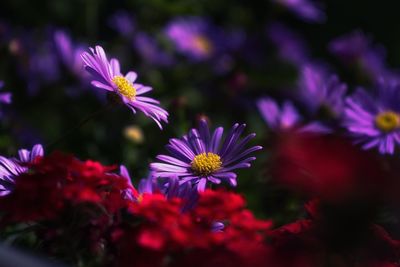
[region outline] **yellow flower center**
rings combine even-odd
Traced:
[[[139,127],[132,125],[133,126],[129,126],[124,129],[124,133],[126,138],[136,143],[141,143],[144,141],[144,137],[143,132]]]
[[[204,36],[200,35],[198,35],[193,39],[193,43],[196,49],[198,49],[201,53],[206,54],[206,55],[211,53],[213,48],[212,44],[209,40],[209,39]]]
[[[389,132],[394,130],[398,128],[400,128],[400,117],[398,113],[391,111],[386,111],[378,114],[375,118],[375,123],[376,127],[385,132]]]
[[[191,167],[194,172],[199,175],[208,175],[220,169],[222,164],[220,156],[216,154],[209,152],[207,153],[203,153],[196,155],[192,162],[191,163]]]
[[[117,86],[119,93],[129,99],[134,100],[134,99],[136,95],[136,90],[133,86],[125,77],[121,76],[115,76],[112,80],[113,83]]]

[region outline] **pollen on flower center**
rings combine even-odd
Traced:
[[[398,128],[400,128],[400,116],[398,113],[391,111],[380,112],[375,118],[375,121],[376,127],[385,132],[389,132],[394,130]]]
[[[196,155],[192,162],[191,163],[191,167],[193,171],[197,174],[202,175],[208,175],[212,173],[221,168],[222,163],[219,155],[209,152],[207,153],[203,153]]]
[[[200,51],[204,54],[209,54],[211,53],[213,48],[211,42],[205,37],[201,35],[197,36],[193,39],[194,46]]]
[[[112,80],[112,81],[117,87],[120,94],[132,100],[135,98],[136,94],[136,90],[133,86],[125,77],[121,76],[115,76]]]

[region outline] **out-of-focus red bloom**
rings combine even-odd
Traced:
[[[281,137],[278,143],[275,158],[275,166],[274,173],[280,183],[292,190],[313,197],[319,197],[331,201],[339,201],[347,199],[353,199],[370,197],[382,194],[383,190],[386,185],[386,177],[388,176],[383,174],[383,169],[379,160],[369,152],[361,150],[343,138],[329,135],[321,136],[305,134],[291,133],[287,133]]]
[[[110,214],[129,205],[128,201],[122,197],[121,190],[130,190],[130,186],[127,184],[126,179],[118,175],[109,173],[115,167],[106,167],[97,162],[89,161],[84,162],[77,159],[72,156],[59,153],[55,153],[43,158],[32,164],[28,173],[24,173],[15,178],[15,187],[9,195],[0,198],[0,209],[2,213],[1,222],[19,222],[38,221],[54,219],[61,216],[69,209],[77,209],[81,206],[91,204]]]
[[[242,197],[234,193],[207,190],[201,194],[198,204],[194,209],[184,213],[181,212],[182,205],[181,201],[176,199],[168,200],[163,196],[158,194],[144,195],[142,200],[133,204],[130,210],[132,218],[136,223],[126,224],[116,228],[113,234],[116,247],[115,266],[188,266],[222,266],[256,266],[265,261],[268,248],[264,243],[266,232],[271,226],[271,221],[256,220],[251,212],[244,208],[245,203]],[[224,222],[225,226],[223,230],[213,231],[213,223],[218,221]]]
[[[391,238],[383,228],[368,221],[361,222],[358,228],[351,222],[355,218],[337,217],[334,222],[330,221],[332,214],[326,214],[331,208],[322,207],[321,204],[315,202],[310,206],[313,213],[311,218],[307,219],[302,219],[283,226],[271,232],[271,243],[272,247],[271,260],[275,265],[272,266],[292,267],[336,266],[341,267],[353,266],[357,267],[365,266],[369,267],[380,266],[398,266],[400,258],[400,242]]]

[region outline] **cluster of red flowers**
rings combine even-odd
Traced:
[[[3,227],[18,223],[29,223],[40,240],[43,251],[71,261],[71,253],[78,257],[98,258],[99,265],[128,266],[183,266],[189,264],[196,266],[211,266],[223,263],[232,266],[259,266],[267,249],[265,238],[271,226],[271,220],[257,220],[250,211],[245,208],[245,201],[241,196],[231,192],[208,190],[200,194],[198,202],[193,209],[183,212],[184,200],[177,198],[169,199],[160,193],[138,195],[135,189],[131,187],[125,177],[112,173],[114,167],[106,167],[96,162],[90,161],[83,162],[69,155],[57,153],[38,160],[30,166],[30,171],[15,178],[15,187],[10,194],[0,199],[1,219]],[[131,190],[134,199],[124,197],[126,190]],[[258,253],[258,257],[254,257],[254,252]]]
[[[189,212],[181,213],[182,205],[178,199],[168,200],[161,195],[144,195],[142,200],[132,205],[130,224],[125,221],[123,225],[118,226],[113,233],[113,241],[117,248],[114,261],[116,266],[188,266],[215,266],[222,264],[229,266],[253,266],[263,260],[261,252],[256,259],[253,252],[266,250],[265,237],[271,225],[270,221],[256,220],[249,210],[244,209],[244,199],[237,194],[223,191],[214,191],[208,190],[201,194],[199,201],[195,208]],[[226,225],[223,230],[216,229],[215,225],[222,222]]]
[[[103,208],[105,213],[111,214],[127,204],[121,195],[121,191],[129,188],[127,180],[123,177],[110,173],[116,167],[106,167],[97,162],[89,161],[82,162],[70,155],[66,155],[59,153],[54,153],[53,155],[40,159],[30,167],[30,171],[19,175],[15,180],[15,187],[10,195],[0,198],[0,208],[4,215],[1,220],[3,222],[20,222],[43,221],[58,218],[69,209],[73,209],[86,208],[82,206],[90,205]]]

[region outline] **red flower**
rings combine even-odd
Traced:
[[[272,248],[271,261],[277,264],[273,266],[292,267],[336,266],[340,267],[351,266],[365,266],[369,267],[378,266],[394,266],[400,259],[400,242],[391,238],[387,232],[381,227],[372,223],[367,220],[363,220],[358,226],[354,224],[352,216],[342,217],[334,211],[332,211],[332,207],[328,208],[314,202],[311,209],[313,213],[312,218],[299,220],[276,229],[271,232],[271,242]],[[332,214],[338,215],[332,220]]]
[[[99,163],[91,161],[82,162],[70,155],[66,155],[58,153],[43,158],[32,164],[28,173],[21,174],[15,178],[15,188],[10,194],[0,198],[0,208],[3,213],[1,220],[4,222],[17,221],[15,222],[37,221],[54,219],[60,216],[71,208],[75,209],[83,205],[92,204],[105,210],[111,213],[128,206],[129,204],[121,195],[121,190],[129,190],[129,186],[124,178],[114,174],[108,173],[115,168],[103,166]]]
[[[319,197],[331,201],[339,201],[350,198],[369,197],[381,194],[386,183],[385,176],[383,173],[380,161],[369,152],[363,151],[358,148],[345,139],[335,136],[322,136],[290,133],[288,133],[279,140],[275,158],[275,173],[279,182],[292,190],[306,195],[312,197]]]
[[[271,227],[271,221],[256,220],[251,212],[244,208],[244,201],[242,197],[232,192],[206,190],[200,197],[197,205],[194,209],[184,213],[181,212],[183,204],[179,199],[168,200],[160,194],[144,195],[141,201],[133,204],[130,210],[133,222],[116,227],[113,237],[117,252],[115,266],[186,266],[218,266],[222,265],[229,266],[256,266],[266,261],[268,249],[264,242],[267,230]],[[212,231],[212,225],[219,220],[225,222],[225,228],[221,231]]]

